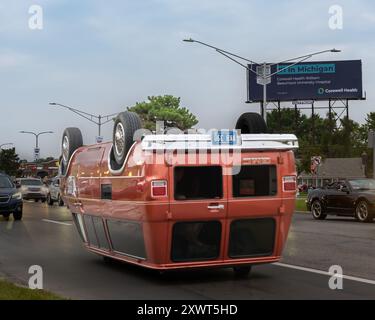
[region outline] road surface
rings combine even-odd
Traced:
[[[24,209],[24,219],[20,222],[0,220],[0,275],[18,283],[27,284],[29,279],[28,268],[32,265],[42,265],[44,278],[44,288],[72,299],[301,299],[375,299],[375,224],[362,224],[351,219],[331,217],[324,221],[314,221],[309,214],[298,213],[294,215],[293,222],[281,264],[255,266],[249,279],[236,279],[231,269],[207,270],[176,272],[161,276],[153,271],[122,263],[106,263],[100,257],[88,252],[84,249],[66,208],[39,203],[25,202]],[[331,290],[328,285],[329,277],[326,273],[331,265],[340,265],[348,278],[343,279],[343,290]]]

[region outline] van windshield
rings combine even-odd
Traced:
[[[175,200],[183,200],[206,199],[219,199],[223,197],[222,176],[222,168],[219,166],[193,166],[189,167],[175,167],[174,172],[174,194]]]

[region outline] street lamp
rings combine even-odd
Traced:
[[[52,131],[46,131],[37,133],[29,131],[20,131],[20,133],[29,134],[36,136],[35,137],[35,146],[34,153],[35,161],[37,161],[38,160],[40,151],[38,143],[39,141],[39,136],[45,134],[50,134],[54,132]]]
[[[270,64],[265,62],[260,64],[248,59],[227,51],[200,41],[195,40],[190,38],[191,39],[185,39],[182,41],[192,43],[197,43],[202,45],[213,49],[217,52],[221,54],[232,61],[240,65],[257,76],[257,83],[263,85],[263,94],[262,115],[266,123],[267,87],[267,86],[271,81],[271,77],[281,72],[314,56],[317,55],[330,52],[335,54],[342,51],[334,48],[327,50],[316,52],[275,63]],[[273,73],[271,73],[271,66],[290,62],[291,64],[280,69]],[[258,66],[255,71],[250,68],[246,65],[240,62],[233,58],[233,57],[249,62]],[[298,62],[292,62],[296,60]]]
[[[98,136],[96,139],[97,143],[100,143],[102,139],[101,134],[101,126],[109,122],[114,118],[112,117],[116,115],[119,113],[115,113],[106,115],[96,115],[85,112],[65,105],[58,103],[54,102],[50,102],[49,105],[54,106],[58,106],[69,110],[90,121],[98,126]],[[105,119],[104,123],[103,119]]]
[[[13,143],[4,143],[0,145],[0,149],[2,149],[3,146],[9,145],[13,145]]]

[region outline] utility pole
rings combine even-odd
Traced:
[[[52,131],[47,131],[36,133],[37,132],[25,131],[20,131],[20,133],[27,134],[29,134],[34,135],[35,139],[34,157],[35,161],[36,162],[39,158],[40,153],[39,142],[39,136],[45,134],[50,134],[54,132]]]
[[[335,53],[342,52],[334,48],[332,49],[316,52],[301,56],[275,63],[257,63],[251,60],[230,52],[208,44],[197,40],[191,39],[184,39],[183,41],[191,43],[197,43],[210,48],[221,54],[232,61],[240,65],[257,76],[257,83],[263,86],[263,98],[261,106],[261,113],[266,123],[267,123],[267,85],[271,83],[272,77],[273,76],[282,72],[293,66],[302,62],[316,55],[317,55],[329,52]],[[272,73],[271,68],[273,66],[287,63],[291,63],[284,67],[283,67]],[[256,65],[256,71],[252,70],[249,66],[240,62],[235,58],[249,62],[253,65]],[[297,60],[297,62],[293,61]]]
[[[96,137],[96,141],[97,143],[101,143],[103,139],[101,135],[101,129],[102,125],[103,125],[111,121],[112,121],[113,117],[117,115],[119,113],[115,113],[106,115],[97,115],[91,114],[81,110],[55,102],[52,102],[48,105],[54,106],[58,106],[67,109],[80,116],[97,125],[98,127],[98,136]],[[105,119],[104,121],[102,120]]]

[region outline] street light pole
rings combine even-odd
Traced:
[[[45,131],[37,133],[36,132],[26,131],[20,131],[20,133],[27,134],[29,134],[34,135],[35,139],[35,143],[34,156],[36,162],[39,158],[39,136],[45,134],[50,134],[54,132],[52,131]]]
[[[101,136],[101,129],[102,125],[103,125],[111,121],[112,121],[113,117],[119,113],[115,113],[106,115],[97,115],[91,114],[81,110],[77,109],[58,103],[54,102],[50,102],[49,105],[54,106],[58,106],[69,110],[73,112],[98,126],[98,136],[96,139],[97,143],[101,142],[102,137]],[[104,121],[102,120],[105,119]]]
[[[277,74],[316,55],[322,54],[327,52],[336,53],[341,52],[341,50],[334,49],[325,50],[289,59],[280,62],[269,64],[265,62],[261,64],[253,61],[247,58],[242,57],[238,55],[203,42],[195,40],[190,38],[191,39],[184,39],[183,41],[191,43],[197,43],[213,49],[217,52],[223,55],[227,58],[240,65],[257,76],[257,83],[263,85],[263,94],[262,115],[266,123],[267,121],[267,115],[266,111],[267,99],[267,86],[271,81],[272,76]],[[246,65],[233,58],[234,57],[246,61],[261,67],[261,72],[254,71]],[[284,67],[280,69],[273,73],[271,71],[271,66],[291,62],[291,64]],[[296,62],[292,61],[299,60]]]
[[[267,91],[266,74],[266,64],[264,61],[263,66],[263,99],[262,116],[265,122],[267,123],[266,107],[267,101]]]

